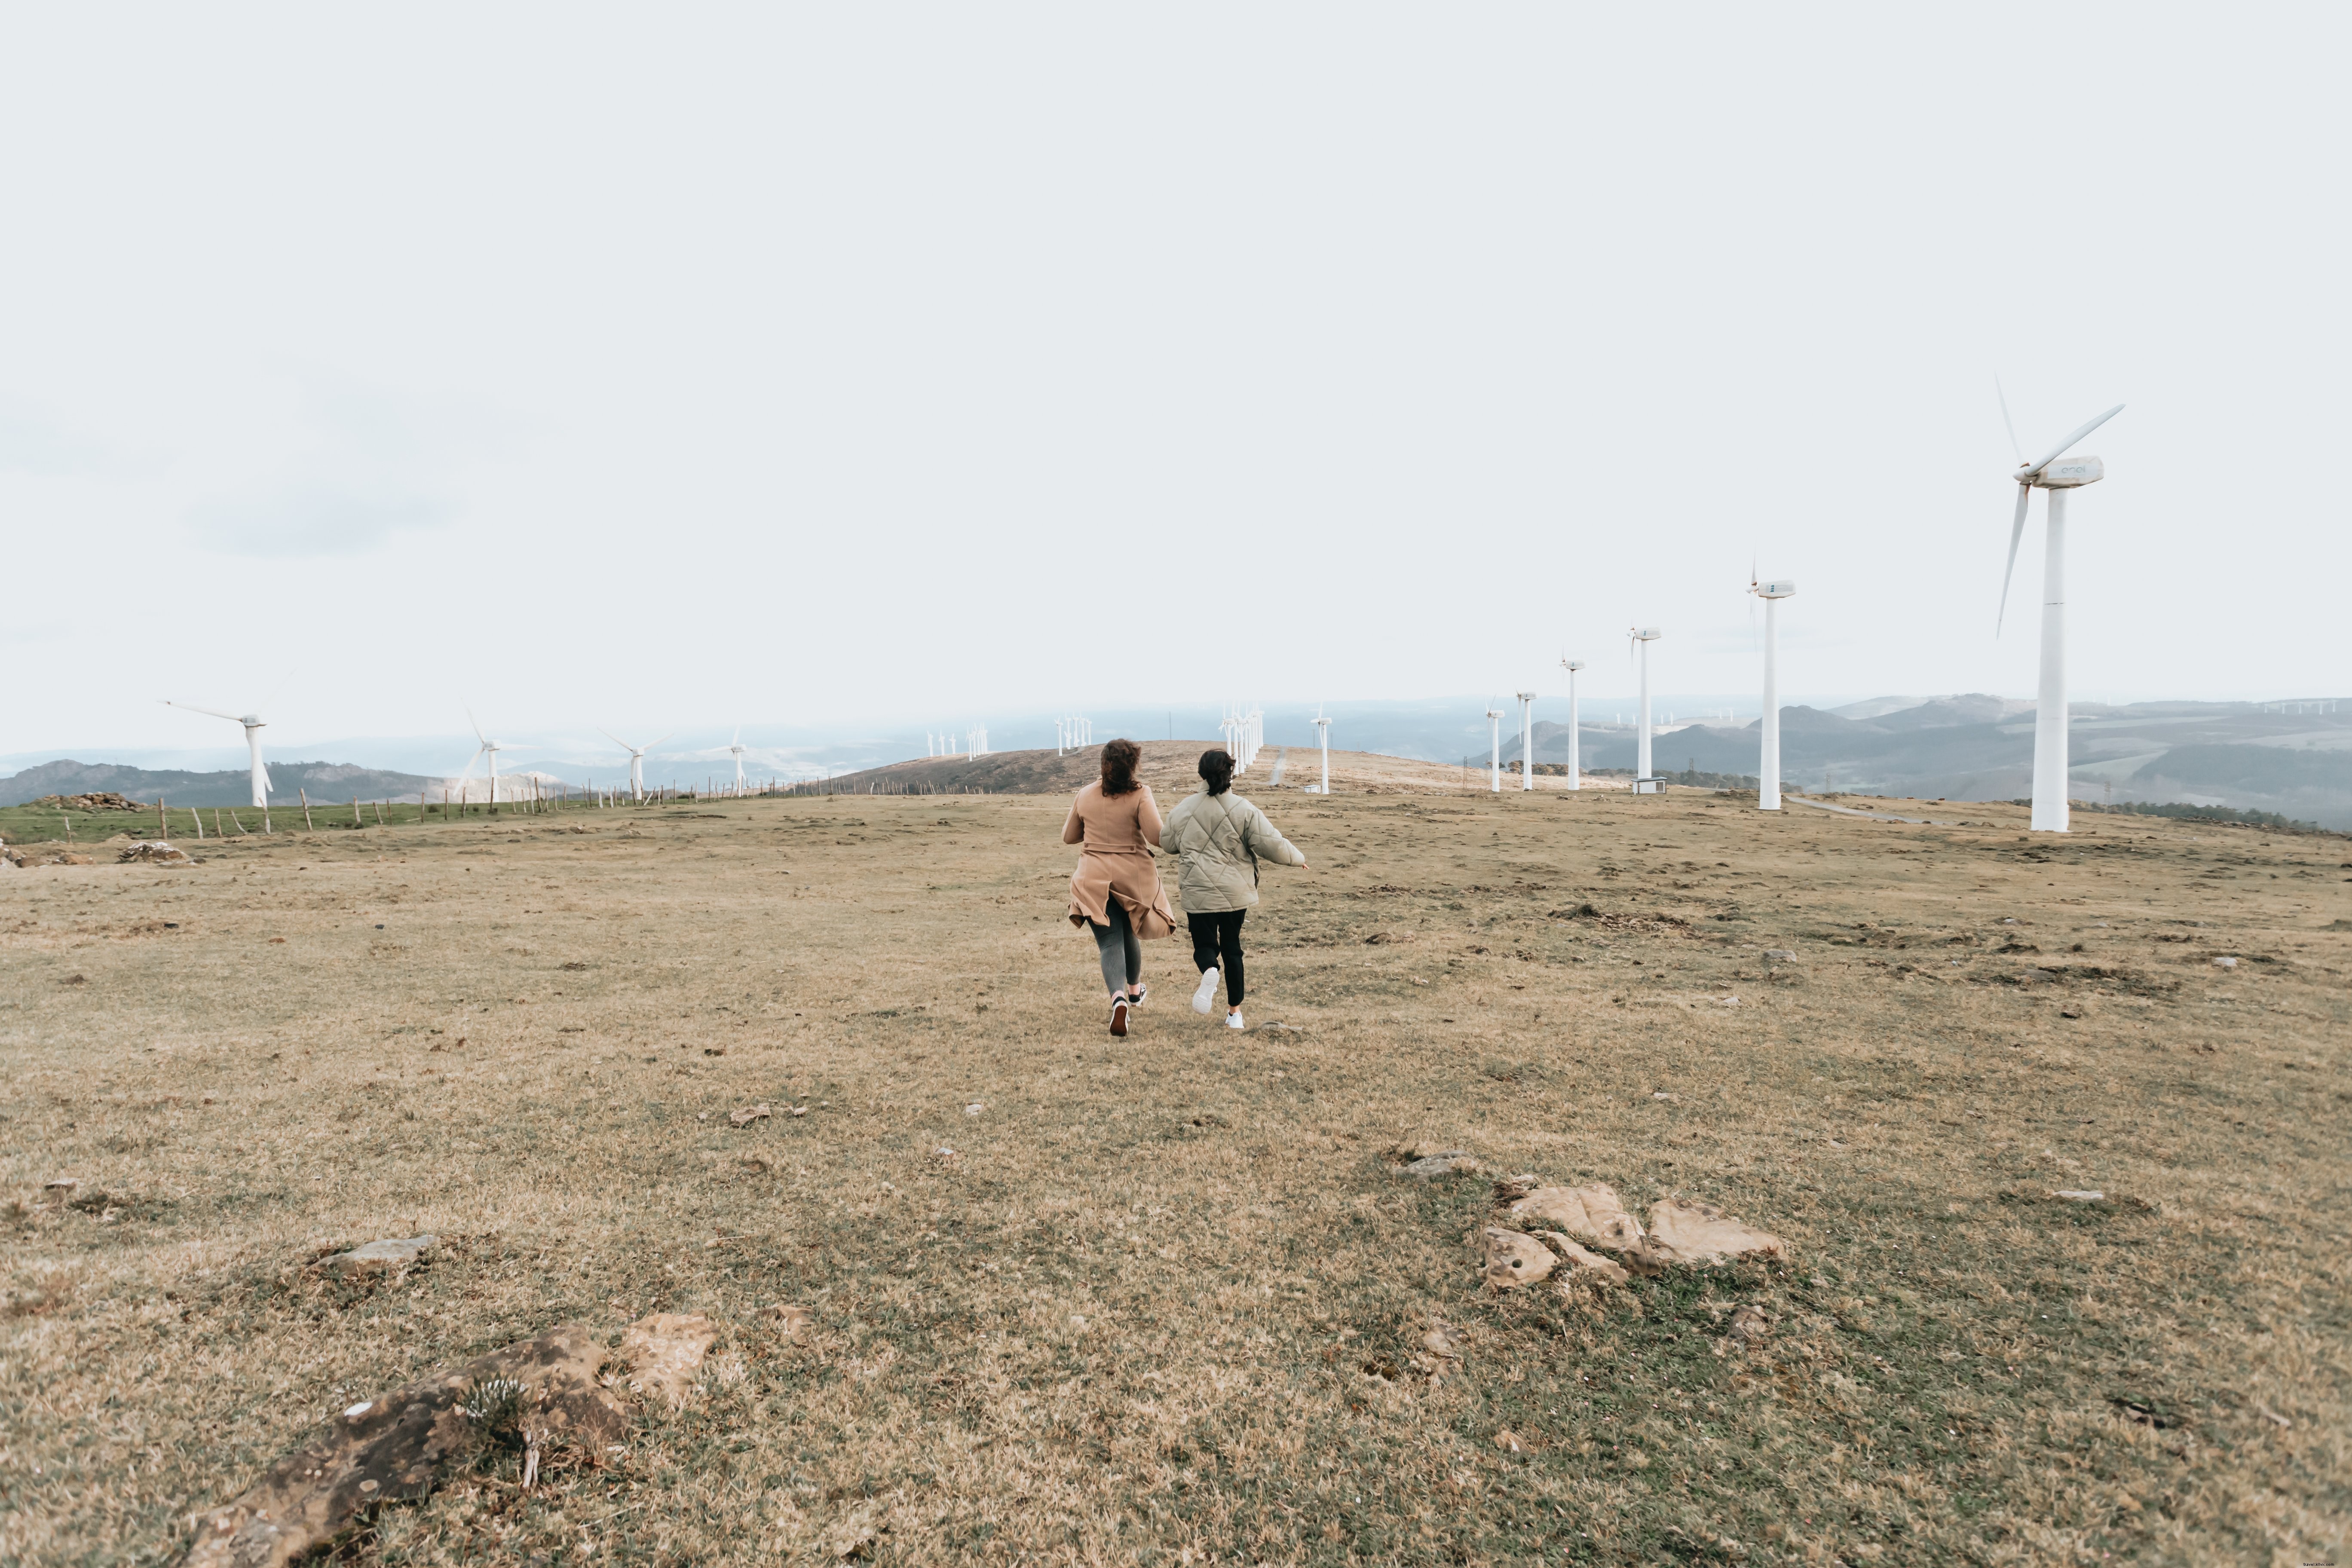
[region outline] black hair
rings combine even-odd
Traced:
[[[1208,793],[1213,796],[1225,793],[1230,787],[1234,766],[1234,760],[1223,748],[1211,749],[1201,755],[1198,767],[1199,775],[1208,784]]]

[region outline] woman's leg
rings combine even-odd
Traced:
[[[1139,983],[1142,961],[1142,949],[1131,919],[1124,906],[1114,896],[1109,902],[1109,912],[1123,940],[1124,989],[1131,993]],[[1114,982],[1114,990],[1122,988]]]
[[[1244,991],[1243,956],[1240,939],[1245,909],[1221,913],[1215,917],[1219,956],[1224,977],[1230,1008],[1238,1008],[1243,1001]]]
[[[1108,902],[1108,911],[1111,918],[1111,923],[1088,922],[1097,945],[1099,966],[1108,994],[1114,997],[1123,994],[1127,943],[1132,942],[1131,929],[1127,926],[1124,910],[1114,896]]]
[[[1192,940],[1193,954],[1197,970],[1204,973],[1217,966],[1219,948],[1219,916],[1207,913],[1188,913],[1187,921]]]

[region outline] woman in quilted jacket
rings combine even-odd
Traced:
[[[1198,768],[1205,787],[1175,806],[1163,826],[1160,847],[1179,859],[1179,893],[1193,941],[1195,962],[1202,975],[1192,1002],[1195,1013],[1210,1013],[1220,973],[1224,977],[1228,1002],[1227,1026],[1237,1031],[1245,1027],[1241,1009],[1244,990],[1240,932],[1247,909],[1256,903],[1259,861],[1304,867],[1307,858],[1276,830],[1258,806],[1230,792],[1234,760],[1223,749],[1213,749],[1202,755]]]

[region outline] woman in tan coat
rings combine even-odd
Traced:
[[[1142,1004],[1148,989],[1140,984],[1141,940],[1158,940],[1172,933],[1175,920],[1159,879],[1151,850],[1160,844],[1162,823],[1150,790],[1134,777],[1141,749],[1132,741],[1118,738],[1102,748],[1099,779],[1078,791],[1063,829],[1063,843],[1081,846],[1080,859],[1071,879],[1070,921],[1092,931],[1111,1005],[1109,1030],[1114,1037],[1127,1036],[1130,1009]]]
[[[1258,870],[1261,861],[1304,867],[1307,857],[1281,835],[1255,804],[1229,791],[1235,761],[1226,751],[1215,748],[1202,754],[1197,767],[1205,787],[1179,804],[1164,823],[1162,850],[1179,859],[1179,890],[1194,942],[1194,958],[1202,976],[1192,1002],[1195,1012],[1209,1013],[1222,970],[1228,999],[1227,1026],[1238,1030],[1245,1027],[1241,1010],[1244,990],[1240,934],[1247,909],[1258,902]]]

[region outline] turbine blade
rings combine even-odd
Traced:
[[[466,708],[471,726],[475,729],[478,738],[483,744],[488,745],[488,739],[483,733],[478,721],[472,713],[469,706]]]
[[[635,754],[636,749],[630,746],[629,743],[614,735],[609,731],[603,731],[600,726],[599,732],[606,735],[606,737],[623,749]]]
[[[185,710],[228,720],[242,724],[243,717],[190,704],[172,701],[171,700],[163,700],[163,705],[173,706]]]
[[[2038,473],[2076,444],[2123,410],[2125,405],[2117,405],[2085,424],[2071,434],[2032,467],[2029,472]]]
[[[659,745],[662,742],[673,737],[677,732],[673,731],[665,734],[647,745],[645,751],[649,752],[656,746]]]
[[[2011,444],[2013,452],[2021,465],[2024,462],[2021,447],[2017,437],[1998,373],[1996,378],[1996,390],[2004,421]]]
[[[1998,638],[2005,614],[2005,605],[2025,521],[2031,491],[2031,486],[2021,481],[2013,522],[1996,631]]]

